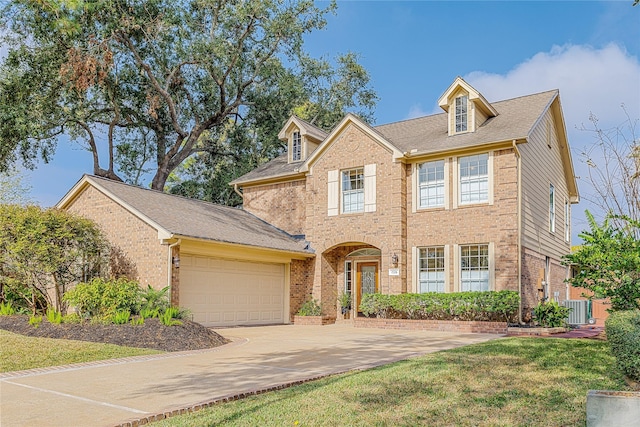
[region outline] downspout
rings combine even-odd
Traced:
[[[173,263],[172,250],[173,248],[181,243],[181,239],[178,239],[177,241],[172,244],[171,243],[168,247],[168,279],[169,297],[170,305],[173,305],[172,294],[172,273]]]
[[[517,160],[517,243],[517,252],[518,256],[517,263],[517,274],[518,290],[520,298],[518,313],[518,320],[520,324],[524,324],[523,317],[522,288],[522,242],[521,244],[522,236],[522,208],[521,163],[521,155],[514,139],[512,143]]]
[[[236,194],[238,194],[243,200],[243,194],[239,191],[238,186],[238,184],[234,184],[233,188]]]

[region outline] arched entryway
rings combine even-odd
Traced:
[[[357,315],[364,294],[380,292],[381,279],[382,255],[380,248],[364,243],[347,243],[333,247],[322,254],[322,299],[325,307],[335,307],[335,316],[343,312],[342,307],[345,295],[349,295],[351,303],[347,312],[347,318]]]

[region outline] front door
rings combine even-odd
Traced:
[[[363,295],[378,292],[378,263],[374,262],[357,263],[357,296],[358,312]]]

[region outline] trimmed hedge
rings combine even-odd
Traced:
[[[386,295],[382,294],[365,294],[360,305],[360,310],[367,317],[414,319],[449,320],[478,321],[500,321],[511,322],[516,321],[520,299],[517,291],[491,291],[483,292],[435,293]]]
[[[605,328],[607,339],[610,345],[612,353],[616,359],[618,368],[630,379],[636,381],[640,381],[640,310],[634,310],[630,311],[620,311],[612,313],[605,322]]]

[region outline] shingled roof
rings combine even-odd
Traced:
[[[244,210],[169,194],[154,190],[138,187],[107,179],[85,174],[81,179],[56,206],[63,209],[84,186],[91,185],[165,235],[180,238],[195,238],[292,252],[311,253],[306,247],[306,242],[290,235],[265,222]]]
[[[498,112],[497,116],[491,118],[472,132],[448,136],[447,113],[443,113],[371,127],[393,146],[403,153],[411,153],[412,156],[473,147],[492,143],[524,139],[528,137],[535,124],[558,95],[558,89],[491,103],[492,107]],[[297,175],[300,163],[287,163],[286,153],[234,180],[231,184],[242,184],[260,180]]]

